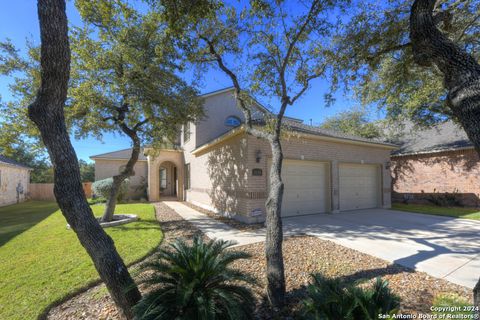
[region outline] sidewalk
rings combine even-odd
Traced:
[[[172,209],[184,219],[191,223],[205,234],[212,239],[220,239],[237,242],[236,246],[240,246],[265,241],[265,234],[263,230],[253,231],[241,231],[231,227],[221,222],[199,212],[177,201],[163,201],[163,203]]]

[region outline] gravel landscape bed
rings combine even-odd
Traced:
[[[256,317],[258,319],[294,319],[299,307],[299,301],[305,296],[305,287],[309,282],[311,273],[321,272],[325,275],[333,277],[341,277],[348,281],[354,281],[360,279],[367,279],[372,280],[379,276],[388,280],[393,291],[401,297],[401,312],[406,313],[428,313],[435,295],[442,293],[455,293],[471,301],[471,290],[444,280],[435,278],[421,272],[416,272],[412,270],[336,244],[332,242],[308,236],[293,236],[285,239],[284,244],[285,273],[288,296],[288,305],[276,315],[266,308],[263,300],[265,281],[265,268],[264,243],[259,243],[233,248],[250,253],[251,259],[236,262],[234,266],[258,278],[260,286],[253,288],[259,302]],[[120,319],[119,315],[114,306],[104,286],[100,285],[80,294],[51,310],[47,319]],[[162,247],[180,237],[190,238],[198,231],[189,223],[185,221],[171,209],[162,203],[156,205],[157,217],[161,224],[165,235]],[[138,269],[138,265],[131,269]]]

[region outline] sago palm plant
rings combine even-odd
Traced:
[[[203,320],[228,319],[251,319],[255,303],[252,292],[243,285],[248,284],[255,284],[255,279],[239,270],[233,269],[230,265],[235,261],[251,257],[247,253],[225,249],[230,247],[235,243],[219,240],[204,242],[201,237],[195,236],[191,245],[182,240],[178,240],[172,244],[170,248],[161,250],[158,259],[144,266],[149,275],[143,278],[140,282],[148,286],[150,290],[134,308],[136,319],[148,320],[153,319]]]

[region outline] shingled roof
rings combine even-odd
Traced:
[[[469,140],[464,130],[458,125],[452,121],[448,121],[429,128],[416,131],[412,124],[408,123],[406,124],[402,134],[399,138],[400,149],[393,152],[394,155],[398,155],[421,154],[454,150],[470,148],[473,148],[473,144]]]
[[[2,155],[0,155],[0,163],[3,163],[9,165],[23,168],[32,170],[31,169],[31,168],[16,161],[6,157]]]
[[[117,160],[129,160],[132,152],[132,148],[127,148],[129,149],[125,149],[106,153],[90,156],[91,159],[98,159]],[[144,155],[144,151],[141,147],[140,154],[138,160],[141,161],[147,161],[147,157]]]
[[[399,147],[395,144],[378,139],[370,139],[352,135],[341,132],[325,129],[315,126],[308,125],[300,122],[294,121],[284,120],[283,123],[286,128],[294,131],[333,138],[353,141],[357,142],[361,142],[377,144],[394,147]]]

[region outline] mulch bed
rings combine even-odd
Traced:
[[[268,309],[264,300],[265,270],[264,243],[259,243],[238,247],[232,250],[241,250],[247,252],[251,255],[251,259],[236,262],[235,266],[256,277],[260,285],[252,289],[259,300],[256,315],[256,319],[295,319],[299,306],[299,302],[305,295],[305,288],[309,282],[311,273],[320,272],[327,276],[334,277],[341,277],[348,281],[354,281],[360,279],[368,279],[372,281],[379,276],[388,280],[393,291],[401,297],[401,312],[406,313],[428,313],[434,297],[441,293],[455,293],[471,301],[471,290],[444,280],[435,278],[421,272],[416,272],[412,270],[336,244],[332,242],[308,236],[293,236],[285,239],[283,249],[287,290],[288,304],[284,309],[275,314]],[[99,285],[52,309],[48,315],[48,319],[120,319],[119,315],[114,306],[104,286]],[[172,209],[161,203],[157,205],[157,217],[162,225],[165,236],[162,246],[172,242],[177,238],[184,237],[190,238],[198,231],[189,223],[183,220]],[[139,267],[135,265],[134,270]]]

